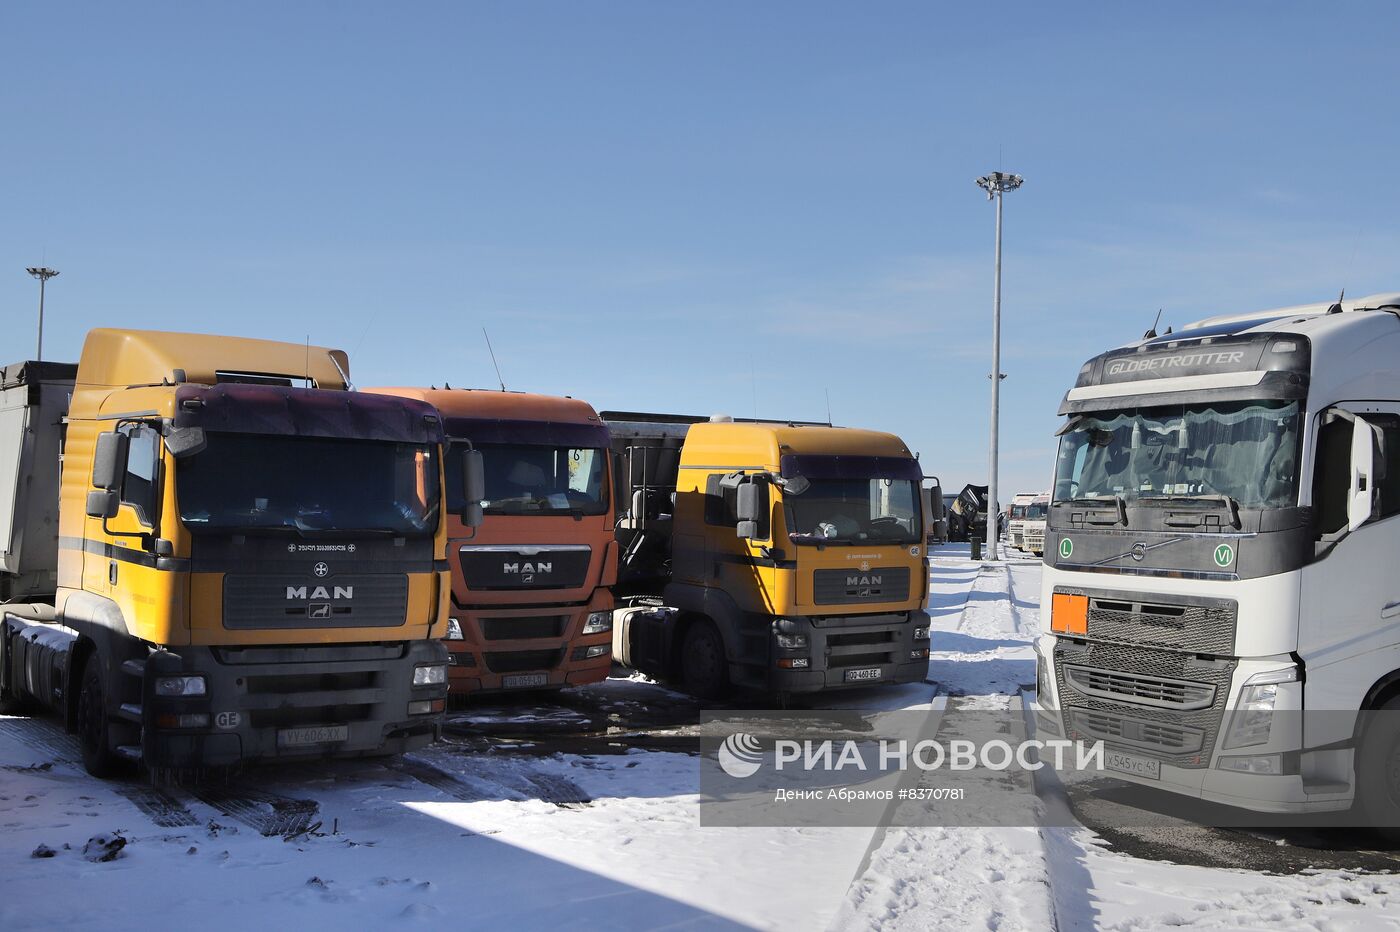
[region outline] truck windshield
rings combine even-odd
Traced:
[[[208,432],[206,449],[177,461],[177,497],[181,521],[194,532],[379,532],[408,537],[431,535],[437,527],[440,489],[435,445],[365,440]]]
[[[1297,402],[1249,401],[1137,409],[1083,416],[1062,435],[1057,462],[1054,496],[1056,502],[1101,498],[1128,501],[1228,498],[1245,507],[1284,507],[1296,501],[1299,409]]]
[[[833,543],[893,543],[910,544],[919,543],[921,518],[917,484],[911,480],[876,478],[872,479],[812,479],[808,488],[799,495],[784,495],[783,500],[790,539],[797,544]]]
[[[607,509],[605,464],[608,452],[602,449],[523,444],[478,444],[485,467],[485,514],[519,515],[566,514],[602,515]],[[462,503],[461,456],[456,452],[448,458],[447,478],[450,511],[460,511]]]
[[[1025,507],[1024,517],[1028,520],[1045,520],[1047,513],[1047,506],[1044,504],[1033,504]]]

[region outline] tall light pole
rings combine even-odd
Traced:
[[[998,559],[997,547],[1000,514],[998,494],[999,436],[999,388],[1003,375],[1000,369],[1002,218],[1003,195],[1022,186],[1022,176],[998,171],[977,179],[976,183],[986,191],[989,200],[994,199],[996,203],[996,221],[994,279],[993,340],[990,443],[986,542],[988,559]]]
[[[60,271],[45,267],[28,267],[27,271],[40,281],[40,292],[37,345],[35,357],[36,361],[42,360],[42,348],[45,287],[47,280],[58,275]]]

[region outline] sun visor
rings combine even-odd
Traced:
[[[279,386],[230,383],[213,386],[181,385],[176,390],[175,428],[198,427],[212,431],[377,440],[412,443],[441,443],[442,431],[437,410],[426,402],[392,396],[336,390],[310,389]]]
[[[587,424],[529,420],[482,418],[448,417],[445,421],[445,433],[453,440],[465,440],[475,443],[498,444],[520,444],[575,448],[608,448],[612,441],[607,427],[601,424]]]
[[[785,478],[801,475],[809,479],[868,479],[872,478],[903,479],[919,482],[923,478],[921,465],[916,460],[906,457],[816,455],[787,454],[780,457],[780,475]]]

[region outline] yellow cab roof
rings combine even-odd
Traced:
[[[795,425],[780,423],[701,422],[690,426],[682,450],[682,463],[686,465],[710,465],[778,469],[780,456],[787,454],[904,457],[913,457],[901,438],[886,432],[846,427]]]
[[[310,379],[321,389],[345,389],[349,370],[348,356],[342,351],[319,346],[237,337],[99,327],[88,332],[77,371],[77,387],[123,387],[174,383],[176,368],[184,371],[187,382],[215,384],[218,372],[250,373]]]

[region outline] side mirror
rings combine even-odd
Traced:
[[[736,514],[737,518],[736,533],[739,538],[752,539],[759,537],[759,528],[763,518],[767,516],[770,507],[769,487],[767,482],[751,478],[736,488]]]
[[[1350,485],[1348,500],[1348,530],[1355,531],[1373,517],[1380,460],[1377,454],[1379,446],[1379,431],[1362,417],[1355,417],[1353,424],[1351,452]]]
[[[116,490],[100,490],[88,491],[86,499],[86,513],[89,517],[105,519],[115,518],[119,507],[119,497]]]
[[[484,521],[484,511],[482,502],[485,497],[485,473],[484,458],[480,450],[469,449],[462,452],[463,480],[463,494],[465,502],[462,515],[463,522],[469,527],[479,527]]]
[[[204,450],[207,445],[207,438],[204,429],[199,427],[173,428],[165,434],[164,443],[167,450],[176,458],[182,458],[194,455]]]
[[[92,483],[94,488],[105,490],[114,490],[119,488],[124,477],[128,457],[129,435],[117,432],[105,432],[98,435],[94,453]]]

